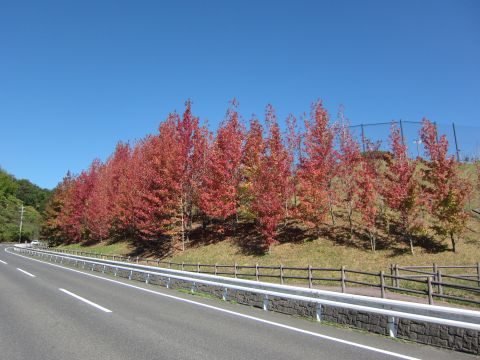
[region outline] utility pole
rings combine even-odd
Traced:
[[[24,206],[22,203],[20,213],[21,214],[20,218],[19,233],[19,243],[21,243],[21,239],[23,223],[23,216],[25,211]]]

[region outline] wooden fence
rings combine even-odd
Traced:
[[[71,250],[55,250],[60,252],[83,256],[87,256],[116,261],[121,261],[188,271],[247,279],[271,281],[275,279],[281,283],[292,282],[307,284],[311,288],[317,285],[332,284],[338,285],[345,294],[350,286],[363,286],[377,288],[379,292],[379,297],[387,298],[387,291],[399,292],[428,298],[428,304],[434,304],[434,298],[451,300],[480,305],[480,263],[470,266],[441,266],[434,264],[430,266],[407,266],[391,265],[389,274],[383,271],[373,272],[349,269],[344,266],[340,268],[331,268],[313,267],[309,265],[305,267],[280,266],[240,265],[236,263],[232,265],[217,264],[183,263],[135,257],[129,257],[111,254],[105,254]],[[461,274],[448,274],[451,269],[473,270],[472,272]]]

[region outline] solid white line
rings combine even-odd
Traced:
[[[0,263],[7,265],[7,262],[0,260]]]
[[[107,313],[111,313],[112,311],[93,302],[84,298],[69,291],[62,288],[59,288],[59,290],[75,298],[92,306],[98,309]]]
[[[36,276],[26,271],[19,268],[16,269],[23,273],[31,277],[36,277]]]
[[[296,332],[336,342],[371,351],[388,355],[407,360],[419,360],[421,359],[397,353],[342,339],[329,336],[283,324],[267,320],[221,308],[215,306],[209,305],[192,300],[182,298],[172,295],[166,294],[145,288],[139,287],[134,285],[111,279],[69,268],[56,264],[46,262],[12,252],[7,251],[7,247],[3,250],[10,254],[22,257],[48,265],[60,268],[87,276],[118,284],[153,294],[180,301],[225,313],[243,318],[249,319],[255,321],[273,326],[290,330]]]

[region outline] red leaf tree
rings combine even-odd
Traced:
[[[376,252],[376,220],[378,212],[378,204],[377,173],[375,165],[375,158],[373,152],[374,152],[370,147],[363,156],[360,165],[360,171],[358,179],[359,192],[358,196],[358,200],[356,204],[356,208],[361,214],[362,219],[367,231],[370,242],[371,250]]]
[[[346,209],[348,219],[350,228],[350,235],[353,231],[353,214],[359,194],[361,189],[359,185],[360,177],[362,168],[361,167],[362,157],[359,144],[353,137],[350,131],[348,122],[343,121],[339,129],[339,156],[338,173],[342,196],[342,201]]]
[[[421,208],[421,201],[420,174],[416,173],[416,163],[408,158],[407,148],[403,141],[399,128],[392,123],[390,138],[391,150],[392,156],[387,159],[387,169],[385,173],[385,181],[383,189],[383,196],[389,208],[399,214],[401,229],[408,240],[412,255],[414,254],[412,234],[415,229],[418,229],[421,224],[419,220],[419,216]]]
[[[327,112],[322,106],[321,100],[313,104],[310,119],[305,121],[306,131],[304,138],[304,150],[305,156],[301,160],[298,175],[300,206],[300,216],[307,225],[314,228],[318,231],[321,224],[329,211],[333,214],[332,200],[336,195],[331,193],[333,191],[332,184],[335,173],[337,157],[337,153],[334,148],[335,128],[329,125],[329,117]]]
[[[239,188],[241,180],[241,167],[243,144],[245,134],[245,130],[239,119],[238,113],[236,109],[237,104],[234,100],[231,107],[227,112],[226,120],[221,125],[218,130],[212,147],[208,153],[206,167],[203,178],[203,184],[200,194],[200,206],[207,216],[224,220],[237,215],[237,210],[239,206]]]
[[[456,237],[463,233],[466,225],[467,217],[465,210],[466,201],[471,190],[471,184],[465,179],[460,178],[458,168],[458,164],[453,155],[448,156],[448,142],[445,135],[442,135],[437,142],[437,130],[435,125],[425,118],[420,132],[421,138],[425,148],[426,154],[431,160],[426,163],[427,167],[424,178],[427,184],[424,194],[426,195],[425,200],[427,206],[430,212],[437,221],[437,224],[433,227],[439,235],[449,236],[451,241],[453,251],[456,251]]]
[[[252,208],[257,215],[257,219],[260,231],[263,235],[265,239],[265,248],[269,251],[272,244],[276,242],[276,236],[278,224],[286,215],[286,210],[284,206],[289,195],[289,187],[291,159],[282,141],[281,133],[273,107],[268,104],[266,114],[266,121],[268,128],[268,133],[263,150],[259,159],[258,169],[253,178],[252,186],[254,197],[252,204]]]

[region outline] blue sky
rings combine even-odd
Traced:
[[[308,110],[312,101],[320,97],[334,116],[342,103],[352,124],[398,120],[417,121],[426,116],[450,129],[449,124],[454,120],[471,148],[480,135],[480,100],[480,1],[237,1],[45,1],[0,0],[0,166],[19,178],[27,178],[43,187],[53,188],[68,170],[78,172],[87,167],[96,156],[104,160],[113,150],[117,141],[133,141],[157,130],[159,122],[172,110],[181,110],[186,99],[192,98],[195,114],[208,121],[212,130],[222,120],[230,98],[237,97],[245,121],[254,113],[262,116],[266,103],[272,103],[282,119],[290,112],[298,115]]]

